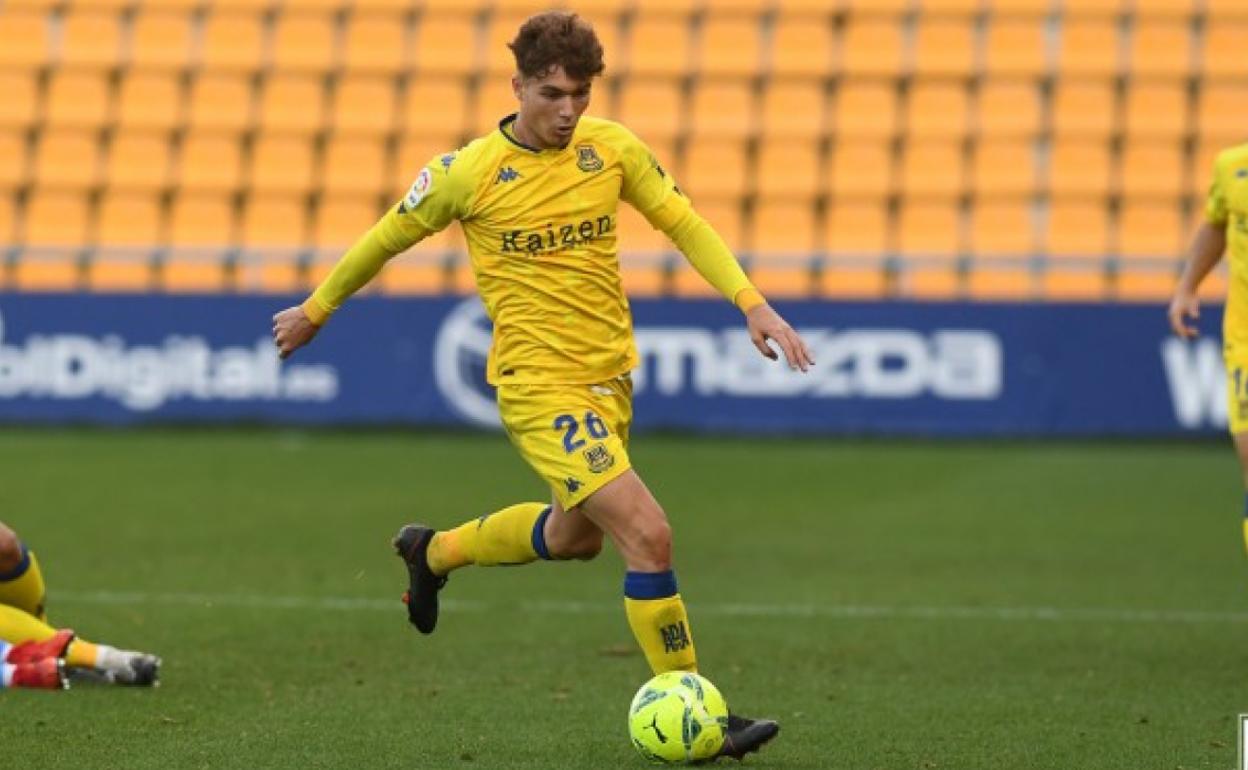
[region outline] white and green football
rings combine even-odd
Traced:
[[[697,674],[677,671],[659,674],[644,684],[635,695],[629,709],[629,733],[634,747],[646,758],[655,763],[676,764],[695,762],[712,758],[717,754],[723,743],[728,713],[727,704],[717,688],[707,679]]]

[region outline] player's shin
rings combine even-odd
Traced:
[[[457,568],[471,564],[484,566],[525,564],[540,558],[550,558],[546,550],[542,528],[551,507],[547,504],[531,502],[514,505],[465,523],[453,529],[437,533],[431,540],[428,550],[429,565],[434,574],[443,575]]]
[[[652,669],[656,674],[677,670],[697,671],[696,655],[686,608],[678,592],[674,572],[668,571],[652,573],[630,571],[626,574],[624,586],[626,612],[630,626]]]
[[[15,607],[42,620],[46,620],[44,609],[45,587],[38,561],[34,553],[23,547],[21,560],[16,567],[4,574],[0,574],[0,604]]]

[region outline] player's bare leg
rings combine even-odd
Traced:
[[[672,532],[665,513],[638,475],[630,469],[594,493],[579,506],[581,512],[612,540],[628,568],[625,582],[626,606],[630,624],[655,674],[671,670],[697,670],[687,615],[672,572]],[[739,759],[760,748],[778,734],[779,726],[774,720],[757,720],[730,714],[723,745],[718,756]]]
[[[1243,525],[1243,531],[1246,549],[1248,549],[1248,432],[1233,433],[1233,440],[1241,468],[1245,493],[1245,501]]]

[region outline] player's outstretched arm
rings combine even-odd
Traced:
[[[294,351],[310,342],[315,336],[321,327],[313,323],[304,310],[302,306],[294,306],[281,311],[274,315],[272,333],[280,358],[284,359],[291,355]]]
[[[1205,221],[1198,229],[1189,250],[1189,256],[1168,309],[1168,319],[1173,333],[1183,338],[1195,338],[1199,331],[1188,323],[1199,318],[1199,300],[1197,293],[1200,283],[1222,257],[1226,246],[1225,226]]]
[[[779,356],[767,341],[774,341],[780,347],[790,368],[796,370],[807,371],[815,362],[807,346],[798,333],[768,304],[764,302],[753,307],[746,312],[746,321],[751,339],[761,354],[774,361]]]

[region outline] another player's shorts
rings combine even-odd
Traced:
[[[575,506],[631,467],[627,449],[632,416],[632,380],[627,374],[609,381],[593,385],[502,385],[497,388],[497,398],[501,419],[510,439],[530,466],[550,485],[556,498],[565,509]]]
[[[1232,435],[1248,431],[1248,356],[1241,354],[1225,356],[1228,427]]]

